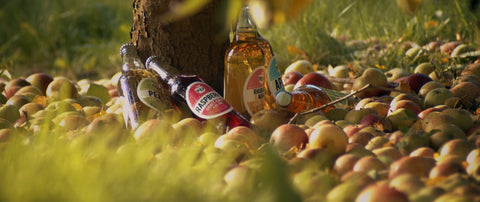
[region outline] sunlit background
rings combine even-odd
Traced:
[[[464,41],[477,44],[479,12],[470,10],[469,1],[411,0],[384,1],[370,0],[304,0],[300,1],[280,0],[261,1],[251,0],[251,6],[263,36],[269,40],[273,47],[281,69],[297,58],[306,58],[315,64],[324,65],[344,63],[353,60],[352,52],[346,44],[355,40],[363,40],[374,38],[385,44],[398,39],[415,41],[421,45],[432,40],[455,40],[459,37]],[[0,8],[0,68],[9,70],[15,77],[41,71],[56,75],[65,75],[73,79],[109,77],[119,70],[118,47],[129,40],[132,17],[132,1],[98,0],[67,1],[55,0],[35,1],[17,0],[3,2]],[[393,66],[391,62],[383,61],[385,66]],[[233,9],[226,7],[237,4],[231,3],[220,9]]]

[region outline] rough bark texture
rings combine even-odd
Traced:
[[[200,12],[192,16],[176,21],[169,23],[160,23],[160,16],[166,12],[170,4],[175,2],[175,0],[134,0],[133,7],[133,20],[131,34],[131,43],[137,46],[139,54],[144,62],[150,55],[156,55],[173,66],[179,68],[183,73],[190,74],[195,74],[199,76],[221,94],[223,90],[223,73],[224,67],[223,58],[224,52],[228,43],[228,34],[220,32],[220,26],[216,25],[215,14],[219,1],[213,1]]]

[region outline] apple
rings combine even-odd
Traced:
[[[450,41],[452,42],[447,42],[440,45],[440,51],[442,54],[451,55],[451,54],[456,47],[462,43],[458,41]]]
[[[284,74],[285,74],[291,71],[296,71],[304,75],[310,73],[314,71],[313,66],[309,61],[305,60],[298,60],[292,63],[285,69]]]
[[[264,142],[263,138],[259,137],[254,130],[248,127],[244,126],[239,126],[230,130],[225,134],[219,137],[219,139],[223,139],[223,141],[228,140],[234,140],[238,141],[251,149],[255,149],[259,147],[262,142]],[[218,139],[215,145],[219,144]]]
[[[308,142],[308,137],[306,133],[303,129],[298,126],[294,124],[283,124],[276,128],[272,133],[270,137],[270,145],[278,151],[282,153],[286,152],[292,149],[296,149],[298,151],[302,150]]]
[[[410,174],[404,174],[396,177],[390,180],[389,185],[390,186],[410,196],[410,195],[415,193],[419,190],[425,187],[425,183],[419,178],[414,175]]]
[[[347,65],[340,65],[333,67],[329,66],[328,71],[329,75],[334,77],[341,78],[348,78],[349,76],[349,70]]]
[[[348,143],[357,143],[363,146],[366,146],[368,143],[374,136],[372,133],[368,132],[357,132],[348,137]]]
[[[424,104],[426,108],[435,106],[439,105],[443,105],[447,99],[455,96],[456,95],[449,90],[450,89],[442,88],[437,88],[430,91],[425,95]]]
[[[297,81],[294,88],[295,89],[300,88],[298,87],[303,86],[309,84],[314,85],[318,87],[321,87],[329,89],[334,89],[334,87],[332,83],[324,76],[321,74],[317,72],[309,72],[311,73],[304,74],[304,76]]]
[[[357,195],[361,190],[361,186],[360,188],[357,184],[350,182],[346,182],[338,185],[331,189],[328,193],[326,197],[327,201],[354,201]],[[349,194],[344,194],[347,193]]]
[[[387,169],[387,166],[375,156],[364,156],[357,160],[353,168],[353,171],[358,172],[363,172],[368,173],[371,171],[375,171],[379,172],[384,170]]]
[[[392,124],[392,129],[395,130],[401,130],[409,128],[418,120],[417,116],[414,112],[409,109],[404,108],[400,108],[396,110],[387,115],[386,119],[390,120]]]
[[[390,106],[388,103],[381,101],[373,101],[368,103],[363,107],[366,108],[371,108],[376,110],[377,111],[377,115],[382,116],[380,117],[385,117],[388,113]]]
[[[369,84],[373,86],[384,87],[388,87],[388,81],[386,75],[380,70],[376,68],[367,68],[367,69],[363,71],[362,75],[354,80],[352,87],[352,90],[358,90],[365,86],[365,85]],[[356,94],[357,97],[360,98],[370,97],[379,95],[384,92],[382,91],[384,90],[373,88],[364,91]]]
[[[434,89],[439,88],[445,88],[445,87],[441,82],[434,80],[426,83],[421,87],[418,93],[419,96],[421,97],[425,97],[428,92]]]
[[[343,129],[333,124],[324,124],[319,126],[314,130],[310,136],[309,141],[309,148],[321,148],[326,147],[336,155],[339,155],[345,153],[346,148],[348,141],[347,136]]]
[[[422,156],[432,158],[434,158],[434,155],[436,151],[430,147],[418,147],[409,154],[409,156]]]
[[[246,166],[239,165],[234,167],[227,171],[227,173],[225,174],[223,179],[226,184],[226,192],[228,192],[236,190],[242,190],[242,192],[246,192],[248,193],[254,186],[253,187],[254,180],[254,176],[255,172],[250,168]]]
[[[428,177],[430,171],[436,164],[436,163],[435,159],[421,156],[405,156],[395,161],[390,165],[389,174],[389,179],[392,179],[400,175],[405,174],[412,174],[419,178],[423,178]]]
[[[352,170],[355,164],[360,158],[359,156],[349,153],[348,153],[340,155],[337,159],[336,159],[333,167],[333,171],[340,176]]]
[[[375,180],[366,173],[364,172],[362,172],[350,171],[340,176],[340,182],[344,183],[346,182],[350,183],[354,183],[358,186],[362,188],[363,188],[373,183],[375,183]]]
[[[381,181],[372,184],[363,189],[357,196],[355,201],[358,202],[376,202],[380,201],[399,202],[409,202],[408,197],[407,195],[388,185],[387,183]]]
[[[34,73],[29,75],[26,79],[31,85],[36,87],[41,90],[42,94],[46,95],[46,91],[49,84],[53,81],[53,77],[50,75],[46,73],[41,72],[39,73]]]
[[[426,83],[433,80],[427,75],[419,73],[415,73],[413,74],[408,75],[410,76],[403,77],[396,80],[394,81],[397,83],[405,82],[406,83],[410,86],[410,89],[416,93],[418,93],[421,87]]]
[[[53,100],[61,100],[66,98],[70,98],[77,99],[79,95],[78,94],[78,89],[77,89],[72,81],[65,77],[57,77],[48,85],[45,96],[46,94],[47,98],[49,98]]]
[[[275,129],[281,125],[284,124],[288,123],[288,122],[293,115],[291,112],[285,109],[264,109],[254,114],[250,120],[250,123],[252,123],[260,136],[265,137],[266,137],[270,136]]]
[[[450,91],[452,95],[460,98],[460,104],[465,108],[470,108],[474,106],[474,103],[476,103],[476,99],[480,96],[480,87],[471,82],[461,82],[451,88]]]
[[[446,114],[456,120],[456,125],[464,131],[466,132],[471,128],[474,126],[474,121],[472,117],[474,115],[467,110],[459,108],[447,108],[440,113],[445,114]]]
[[[6,105],[13,105],[17,107],[17,108],[21,108],[24,105],[31,102],[32,100],[32,99],[24,95],[19,94],[11,97],[7,100]]]
[[[365,116],[364,116],[360,122],[361,125],[371,126],[372,127],[379,131],[391,131],[392,129],[392,125],[390,121],[383,116],[382,116],[375,114],[369,114]]]
[[[337,157],[335,154],[328,150],[329,149],[325,147],[323,148],[307,148],[303,150],[302,150],[297,154],[296,158],[308,159],[312,162],[316,169],[324,170],[327,169],[331,169],[334,165],[335,158]]]
[[[416,115],[418,115],[422,110],[421,106],[420,106],[413,101],[409,100],[398,100],[394,101],[393,101],[390,103],[387,115],[392,113],[399,109],[403,108],[411,110]]]
[[[398,149],[392,146],[386,146],[378,148],[377,148],[371,151],[378,157],[385,156],[391,159],[391,160],[395,160],[399,159],[404,156],[403,155]]]
[[[455,155],[461,158],[462,159],[466,159],[467,155],[475,148],[474,145],[469,142],[465,139],[456,138],[456,139],[449,140],[449,141],[442,145],[439,151],[440,156]]]
[[[437,41],[432,41],[428,43],[423,46],[423,48],[430,52],[439,51],[440,49],[441,42]]]
[[[285,85],[294,84],[298,83],[296,82],[301,79],[304,75],[301,73],[297,71],[289,71],[282,75],[282,80],[284,84]]]
[[[470,75],[475,75],[479,77],[480,77],[480,63],[473,63],[468,65],[462,70],[461,75],[461,76]]]
[[[419,106],[423,106],[423,103],[418,96],[410,93],[401,93],[396,96],[390,101],[391,104],[397,102],[401,100],[410,100],[414,102]]]
[[[369,108],[363,108],[365,109],[354,110],[350,110],[345,116],[345,121],[347,121],[353,124],[357,124],[366,116],[370,114],[377,114],[377,112],[375,109]]]
[[[433,63],[427,62],[423,62],[425,63],[422,63],[416,66],[414,70],[414,73],[420,73],[426,75],[428,75],[435,70],[435,65],[431,64]]]
[[[388,82],[393,82],[398,79],[410,75],[410,73],[403,68],[399,67],[396,67],[391,69],[384,73],[387,78]]]
[[[459,173],[463,173],[466,174],[466,172],[462,164],[454,161],[447,161],[449,162],[444,162],[438,163],[432,168],[429,174],[429,178],[431,179],[438,178],[446,177],[445,178],[453,174]]]

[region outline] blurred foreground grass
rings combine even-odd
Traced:
[[[42,71],[56,75],[65,75],[73,79],[79,79],[87,77],[94,79],[108,77],[118,70],[120,59],[117,52],[120,45],[129,40],[132,15],[132,2],[107,0],[98,1],[90,0],[65,2],[58,0],[35,1],[19,0],[4,2],[0,7],[0,64],[2,68],[7,68],[16,76],[24,76],[30,73]],[[281,25],[276,25],[262,30],[262,34],[271,42],[280,65],[284,67],[294,60],[302,57],[301,50],[314,63],[325,65],[334,65],[354,60],[351,49],[334,39],[339,36],[344,36],[349,39],[364,40],[374,37],[385,43],[402,37],[406,40],[414,41],[421,45],[431,40],[455,40],[457,32],[464,40],[477,43],[479,14],[468,9],[468,1],[458,0],[447,1],[427,0],[414,15],[402,13],[394,1],[358,0],[315,0],[299,17]]]

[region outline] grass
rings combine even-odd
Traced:
[[[405,41],[413,41],[422,46],[432,40],[450,41],[455,40],[457,33],[461,35],[463,40],[478,47],[478,29],[480,17],[479,12],[473,12],[468,9],[468,1],[460,1],[456,0],[450,1],[426,0],[422,6],[413,15],[401,11],[393,1],[361,1],[357,0],[351,1],[322,0],[313,2],[303,14],[287,23],[267,29],[262,32],[271,43],[280,65],[285,67],[294,60],[298,59],[303,56],[294,51],[288,52],[289,46],[293,46],[304,51],[311,62],[322,65],[333,65],[344,64],[357,58],[352,54],[353,50],[336,40],[338,36],[344,36],[351,40],[367,40],[371,38],[379,39],[381,44],[385,44],[401,38]],[[383,63],[391,62],[392,58],[388,57]]]
[[[3,67],[7,67],[15,76],[24,76],[29,73],[43,71],[55,75],[65,75],[75,79],[85,77],[101,78],[111,74],[113,70],[118,69],[118,49],[121,44],[128,41],[131,22],[131,4],[128,0],[119,2],[110,0],[98,1],[91,0],[66,2],[57,0],[33,1],[21,0],[17,1],[5,1],[0,9],[0,27],[0,61]]]
[[[77,80],[88,77],[93,79],[109,77],[117,71],[120,61],[117,51],[120,45],[128,40],[132,17],[131,2],[127,1],[118,2],[111,0],[96,1],[92,0],[64,2],[57,0],[35,1],[18,0],[5,2],[0,9],[0,62],[1,67],[9,69],[14,76],[25,76],[31,73],[41,71],[56,75],[64,75]],[[479,14],[468,9],[468,1],[452,0],[453,1],[426,0],[423,6],[413,15],[401,12],[396,4],[390,1],[358,0],[350,1],[318,0],[313,2],[303,14],[285,24],[276,25],[260,31],[272,44],[281,68],[285,67],[294,60],[301,58],[301,54],[296,54],[290,47],[294,47],[306,53],[309,60],[320,65],[341,64],[355,59],[350,48],[334,38],[345,35],[348,39],[363,40],[374,37],[379,39],[384,43],[401,38],[423,44],[434,39],[447,40],[454,40],[458,32],[465,41],[477,43]],[[435,25],[426,29],[428,23]],[[387,64],[393,61],[382,61]]]

